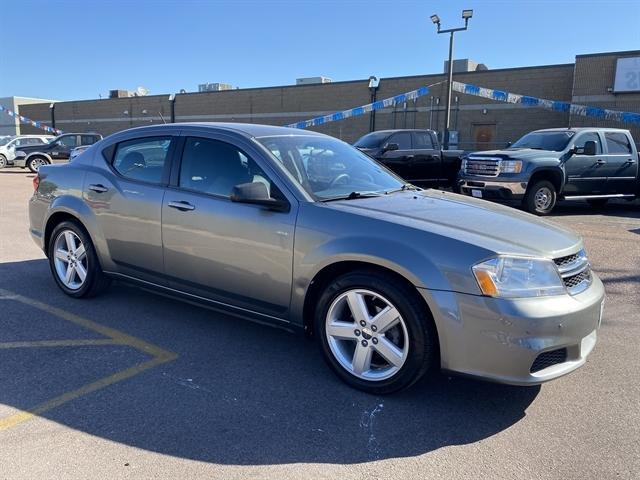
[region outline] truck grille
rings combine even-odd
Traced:
[[[463,170],[465,174],[479,176],[494,177],[498,176],[500,169],[500,159],[494,158],[469,157],[463,161]]]
[[[590,266],[585,251],[581,250],[580,252],[567,256],[554,259],[556,265],[566,287],[570,294],[574,295],[583,291],[591,285],[592,281],[592,276]]]
[[[567,350],[568,349],[564,348],[559,349],[541,353],[535,360],[532,365],[530,369],[530,373],[534,373],[554,365],[566,362],[567,358]]]

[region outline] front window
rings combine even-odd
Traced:
[[[260,143],[266,147],[301,187],[317,200],[325,200],[347,196],[351,194],[380,193],[401,188],[404,182],[368,156],[347,144],[331,137],[316,136],[292,135],[256,138]]]
[[[389,136],[389,132],[374,132],[361,137],[354,145],[355,147],[368,149],[379,148],[384,140]]]
[[[519,148],[552,151],[563,151],[567,146],[572,137],[574,136],[575,132],[571,131],[549,131],[545,132],[533,132],[526,135],[513,144],[510,148],[513,149]]]

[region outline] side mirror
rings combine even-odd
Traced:
[[[289,204],[285,201],[275,199],[270,197],[265,184],[261,182],[252,182],[248,183],[239,184],[233,187],[230,198],[232,202],[241,203],[260,205],[266,207],[271,210],[280,211],[284,212],[289,211]]]
[[[513,142],[507,142],[505,148],[507,148],[511,147],[512,143]]]
[[[399,150],[399,145],[396,143],[386,143],[383,147],[383,152]]]
[[[596,142],[594,141],[586,141],[584,147],[584,155],[589,155],[591,156],[596,155],[597,147]]]

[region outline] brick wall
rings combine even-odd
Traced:
[[[175,121],[224,121],[285,125],[317,116],[370,103],[368,79],[324,84],[245,89],[215,92],[180,94],[175,99]],[[506,69],[454,74],[454,80],[485,87],[554,100],[571,101],[575,68],[577,81],[573,95],[599,95],[612,82],[611,63],[615,57],[590,59],[579,57],[577,64]],[[492,140],[496,147],[515,140],[532,129],[568,126],[569,114],[507,104],[453,92],[459,101],[452,101],[451,128],[460,131],[461,148],[475,149],[474,128],[479,125],[495,125],[495,136]],[[171,118],[171,103],[168,95],[56,103],[55,109],[56,127],[68,131],[95,131],[106,135],[134,126],[162,123],[162,116],[168,123]],[[401,128],[424,128],[443,129],[446,91],[444,74],[381,79],[377,99],[382,99],[427,85],[435,84],[428,95],[408,104],[376,112],[376,129]],[[312,129],[352,142],[369,131],[369,115],[329,123]],[[51,123],[49,104],[21,106],[20,113],[26,117]],[[610,107],[639,111],[640,100],[637,95],[626,97],[612,96]],[[23,127],[24,133],[37,133],[32,127]]]

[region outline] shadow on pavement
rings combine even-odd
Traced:
[[[92,300],[73,300],[58,292],[45,260],[0,264],[0,278],[4,279],[3,288],[93,320],[177,353],[178,359],[45,412],[43,416],[62,425],[123,444],[167,455],[222,464],[248,465],[314,462],[346,464],[420,455],[445,446],[473,443],[498,433],[518,422],[539,393],[540,387],[511,387],[442,376],[422,381],[408,391],[380,398],[359,392],[341,383],[327,368],[315,343],[302,338],[116,283],[106,294]],[[20,377],[14,374],[15,364],[25,365],[24,352],[0,349],[0,374],[8,388],[0,389],[0,403],[24,409],[34,405],[50,392],[51,397],[72,389],[95,369],[95,380],[104,374],[105,365],[120,368],[141,362],[139,351],[129,357],[117,346],[82,347],[81,355],[70,347],[33,351],[29,369],[22,368]],[[4,309],[0,301],[0,333],[5,323],[12,325],[13,334],[28,339],[32,329],[37,338],[65,338],[66,322],[28,311],[29,307]],[[42,383],[41,378],[59,379]]]

